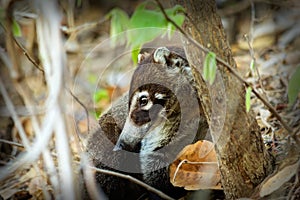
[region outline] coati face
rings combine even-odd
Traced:
[[[153,135],[155,131],[160,131],[162,127],[167,119],[167,111],[166,104],[169,98],[170,92],[164,89],[157,91],[152,90],[161,87],[158,85],[152,84],[148,84],[142,86],[132,94],[130,103],[128,116],[125,123],[123,130],[116,145],[114,150],[122,149],[134,152],[139,152],[143,145],[142,144],[144,138],[150,135]]]
[[[186,59],[185,59],[183,50],[177,51],[170,51],[167,47],[162,47],[155,50],[152,54],[139,56],[139,65],[133,75],[131,82],[129,94],[129,107],[128,116],[121,134],[114,148],[114,152],[121,149],[134,152],[147,151],[154,151],[168,143],[179,125],[178,120],[181,112],[179,102],[177,98],[178,94],[183,95],[187,95],[190,90],[183,87],[189,82],[184,76],[186,75],[191,76],[190,68]],[[179,91],[179,90],[183,90],[183,94]]]

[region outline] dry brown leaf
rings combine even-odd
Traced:
[[[37,176],[37,174],[34,168],[31,168],[31,169],[25,172],[26,171],[19,171],[14,174],[14,176],[0,184],[0,200],[2,196],[3,199],[8,199],[15,195],[19,195],[23,193],[22,192],[26,190],[27,184],[32,178]]]
[[[294,164],[287,166],[279,171],[274,175],[265,181],[260,190],[260,197],[263,197],[268,195],[280,188],[283,184],[290,180],[295,174],[297,171],[300,162],[299,161]]]
[[[187,190],[210,189],[221,189],[220,179],[220,174],[217,163],[216,154],[214,148],[214,144],[208,141],[204,140],[191,145],[186,146],[179,154],[176,160],[171,164],[170,169],[170,181],[174,186],[183,187]]]
[[[29,117],[24,117],[26,118],[21,118],[21,123],[27,137],[28,138],[34,138],[34,133],[31,120]],[[20,143],[22,143],[21,137],[16,127],[14,127],[13,132],[13,137],[14,141],[16,141]]]

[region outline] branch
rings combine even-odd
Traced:
[[[19,143],[7,140],[3,139],[0,139],[0,143],[4,143],[19,147],[24,148],[24,145],[23,145]]]
[[[64,33],[68,34],[72,34],[76,33],[89,29],[93,28],[99,25],[100,25],[108,20],[108,18],[103,18],[99,20],[94,22],[85,23],[81,25],[75,27],[69,28],[65,26],[61,27],[61,29]]]
[[[2,80],[0,76],[0,91],[3,97],[3,99],[9,111],[17,129],[18,130],[23,143],[25,148],[28,150],[30,149],[30,144],[29,139],[28,139],[24,129],[20,120],[15,110],[14,105],[9,96]]]
[[[282,118],[276,111],[274,107],[257,92],[252,86],[239,75],[237,71],[234,70],[227,62],[220,58],[221,57],[216,56],[216,60],[220,63],[232,74],[242,83],[247,87],[251,87],[252,91],[258,99],[260,99],[263,103],[269,110],[281,123],[284,128],[290,133],[294,140],[298,143],[300,143],[300,142],[293,131]],[[199,49],[205,52],[205,53],[209,53],[211,51],[202,45],[196,41],[190,36],[179,26],[170,18],[169,18],[164,9],[162,5],[159,1],[160,0],[155,0],[166,20],[173,24],[186,38],[190,42],[196,46]]]
[[[80,166],[83,172],[83,179],[85,183],[86,187],[86,189],[91,199],[96,199],[94,200],[102,199],[106,199],[105,196],[102,191],[99,191],[99,189],[97,187],[96,179],[94,178],[94,174],[92,169],[91,168],[92,165],[88,158],[88,157],[86,154],[82,153],[81,156]]]
[[[85,112],[87,119],[87,129],[89,135],[90,132],[90,125],[89,116],[88,112],[89,114],[87,107],[78,99],[79,98],[75,96],[69,88],[65,88],[69,93],[75,100],[76,101],[81,105],[79,106],[82,106]]]
[[[245,38],[247,42],[249,50],[250,55],[252,59],[251,61],[251,65],[252,63],[253,65],[254,66],[250,66],[251,74],[252,72],[254,76],[254,70],[257,75],[258,79],[258,81],[262,90],[263,95],[267,98],[268,98],[266,92],[262,83],[261,77],[257,66],[256,65],[256,59],[254,53],[253,45],[254,35],[254,24],[256,19],[255,18],[255,6],[253,1],[249,1],[251,5],[251,20],[250,24],[249,37],[246,35],[244,35]],[[252,67],[253,67],[255,68],[253,69]]]
[[[23,46],[18,42],[14,36],[12,36],[14,41],[17,45],[23,52],[23,53],[28,59],[37,69],[43,73],[43,77],[44,75],[44,71],[40,65],[36,62],[34,58],[33,59],[31,55],[29,55],[29,54]]]
[[[109,175],[115,176],[126,179],[134,183],[143,187],[149,191],[154,193],[158,195],[164,199],[172,200],[174,199],[170,197],[162,192],[147,184],[129,175],[127,175],[120,173],[108,170],[102,169],[101,169],[94,167],[90,166],[90,168],[98,172]]]

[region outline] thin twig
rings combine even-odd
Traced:
[[[214,165],[219,164],[216,162],[198,162],[190,161],[186,159],[183,159],[178,165],[176,168],[175,173],[174,171],[173,182],[175,182],[176,177],[179,170],[182,165],[185,164],[202,165],[200,164],[204,165],[206,164],[209,165],[213,164]]]
[[[91,199],[95,200],[102,199],[106,199],[104,194],[103,191],[99,190],[97,186],[96,180],[95,180],[93,171],[91,168],[92,165],[89,160],[87,155],[85,154],[81,154],[81,166],[83,173],[83,177],[86,187],[88,193]]]
[[[98,168],[90,165],[86,166],[86,162],[89,162],[85,159],[87,159],[84,155],[80,156],[85,160],[80,161],[82,162],[72,160],[74,161],[72,162],[82,165],[84,165],[84,167],[88,167],[91,169],[96,171],[97,172],[118,177],[129,180],[130,181],[134,183],[143,187],[149,191],[154,193],[163,198],[163,199],[174,200],[173,198],[165,194],[159,190],[129,175],[124,174],[117,172],[109,170],[103,169]],[[57,156],[54,152],[52,155],[56,157],[58,157]]]
[[[173,182],[174,183],[178,172],[180,168],[183,164],[187,162],[187,160],[185,159],[181,161],[176,168],[175,173],[174,171]]]
[[[300,142],[293,131],[282,118],[276,111],[274,107],[266,100],[246,81],[225,61],[219,57],[217,56],[216,55],[216,60],[221,64],[227,68],[235,77],[247,87],[251,87],[253,92],[257,98],[261,100],[263,103],[270,111],[281,123],[284,128],[291,134],[294,140],[298,143],[300,143]],[[188,40],[190,42],[196,46],[198,48],[206,53],[210,53],[210,50],[206,48],[202,45],[200,44],[196,41],[190,36],[180,27],[170,18],[169,18],[164,9],[162,5],[159,1],[160,0],[155,0],[157,3],[160,9],[167,21],[168,21],[174,25]]]
[[[17,41],[15,37],[13,37],[14,42],[16,43],[18,47],[22,50],[23,53],[28,59],[37,69],[43,73],[44,76],[44,71],[40,65],[36,62],[34,58],[33,59],[31,55],[29,55],[29,54],[25,48]]]
[[[164,199],[172,200],[174,199],[170,197],[162,192],[147,184],[129,175],[127,175],[120,173],[108,170],[96,168],[97,167],[91,167],[91,169],[96,170],[94,171],[109,175],[115,176],[126,179],[143,187],[149,191],[154,193],[158,195]]]
[[[298,187],[295,191],[293,196],[292,196],[291,200],[294,200],[299,197],[297,194],[300,193],[300,187]],[[298,197],[297,198],[297,196],[298,196]]]
[[[30,144],[29,139],[28,139],[24,129],[20,120],[14,108],[14,106],[5,88],[1,78],[0,79],[0,90],[2,94],[4,101],[9,111],[17,129],[18,130],[23,143],[26,149],[29,150],[30,146]]]
[[[0,139],[0,143],[4,143],[19,147],[24,148],[24,145],[23,145],[19,143],[7,140],[3,139]]]
[[[12,0],[7,2],[9,3],[8,4],[6,9],[5,12],[6,17],[5,24],[3,27],[6,26],[6,29],[4,29],[6,33],[6,49],[11,59],[11,63],[12,63],[10,70],[11,77],[12,77],[14,81],[18,81],[21,80],[22,76],[21,75],[21,71],[20,67],[21,63],[19,57],[18,57],[15,49],[15,45],[13,43],[13,36],[12,27],[13,21],[14,1]]]
[[[90,132],[90,126],[89,113],[87,107],[78,99],[79,98],[75,96],[69,88],[66,88],[69,93],[75,100],[76,101],[82,106],[85,112],[87,119],[87,125],[88,135]]]
[[[108,20],[108,18],[103,18],[100,20],[95,22],[85,23],[81,25],[75,27],[69,28],[68,28],[65,26],[61,28],[63,32],[67,33],[68,34],[72,34],[80,32],[85,30],[88,29],[92,28],[101,24]]]
[[[44,74],[44,71],[40,65],[39,67],[39,65],[31,55],[29,55],[29,54],[25,48],[21,45],[13,35],[11,35],[11,36],[13,40],[22,51],[23,53],[34,66],[40,71]],[[1,24],[0,24],[2,28],[6,33],[7,35],[10,34],[7,30],[7,28]]]
[[[261,78],[260,73],[257,66],[256,67],[257,62],[254,53],[253,43],[254,41],[254,31],[255,13],[255,6],[253,0],[251,0],[251,16],[249,36],[245,35],[245,40],[246,38],[249,49],[249,52],[252,59],[250,69],[252,73],[252,66],[255,68],[255,71],[257,75],[259,84],[262,89],[262,91],[265,97],[267,97],[267,95],[265,91],[264,86],[263,86]]]

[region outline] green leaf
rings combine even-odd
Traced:
[[[251,101],[250,103],[251,97],[252,88],[250,87],[248,87],[246,91],[245,100],[246,107],[246,111],[249,112],[251,107]]]
[[[135,11],[130,19],[130,24],[129,28],[132,29],[138,29],[135,31],[130,31],[128,37],[128,44],[132,47],[142,46],[145,43],[151,41],[157,37],[163,34],[165,30],[161,29],[167,27],[167,23],[162,14],[161,13],[154,10],[149,10],[145,9],[145,6],[146,2],[140,5]]]
[[[130,19],[129,26],[130,29],[134,29],[137,31],[132,31],[128,32],[128,45],[130,45],[132,49],[140,48],[144,44],[153,40],[159,36],[168,33],[170,37],[171,33],[172,35],[172,30],[175,30],[175,27],[165,19],[164,15],[158,9],[154,10],[146,9],[146,5],[150,2],[144,2],[138,6]],[[177,13],[183,10],[183,6],[175,6],[172,8],[165,10],[168,16],[176,22],[180,27],[184,20],[184,16]],[[137,60],[138,53],[134,50],[132,52],[132,58],[135,64]]]
[[[288,88],[288,95],[289,107],[291,107],[294,103],[295,102],[300,91],[300,65],[299,65],[294,73],[291,77],[289,81]]]
[[[99,118],[101,114],[101,112],[99,111],[90,111],[91,113],[95,118],[95,119],[99,119]]]
[[[250,69],[253,73],[255,69],[255,61],[256,60],[252,59],[250,65]]]
[[[185,18],[183,14],[180,13],[184,13],[185,10],[184,9],[181,5],[175,5],[173,8],[167,9],[165,11],[170,18],[179,26],[181,26],[183,23]],[[172,27],[175,31],[175,28],[172,24]],[[167,23],[171,24],[170,22]]]
[[[116,9],[112,9],[106,16],[106,17],[111,19],[110,31],[110,35],[113,46],[114,45],[116,44],[117,40],[117,38],[119,42],[123,42],[126,41],[126,38],[124,38],[116,37],[116,35],[127,30],[129,25],[129,18],[126,12],[118,8],[114,8]]]
[[[166,30],[156,28],[152,28],[148,27],[149,28],[140,28],[133,31],[129,31],[127,36],[128,38],[128,46],[129,44],[131,48],[139,47],[146,43],[151,41],[160,35],[162,35],[165,31]]]
[[[208,52],[205,58],[203,70],[203,76],[204,80],[209,82],[210,85],[212,85],[215,79],[216,73],[216,57],[215,53],[211,52]]]
[[[213,55],[210,62],[208,63],[210,63],[209,78],[210,82],[209,80],[210,85],[212,85],[215,79],[216,75],[216,57],[214,53]]]
[[[105,16],[111,19],[111,24],[110,35],[112,40],[112,44],[115,45],[117,41],[122,42],[127,41],[127,45],[132,49],[132,58],[135,64],[137,61],[138,52],[135,49],[140,49],[144,44],[153,40],[159,36],[167,33],[169,36],[174,32],[175,28],[172,24],[167,21],[161,11],[156,6],[154,9],[150,9],[146,8],[147,4],[152,1],[147,1],[140,4],[135,10],[130,19],[129,18],[126,12],[117,8],[112,10]],[[184,16],[180,13],[185,10],[182,6],[178,5],[173,7],[165,10],[166,14],[180,27],[184,21]],[[131,30],[125,34],[118,37],[113,37],[126,30]]]
[[[138,61],[138,55],[140,51],[141,47],[132,47],[132,51],[131,54],[134,65],[136,65]]]
[[[94,94],[94,97],[93,98],[96,103],[102,100],[108,100],[109,98],[109,94],[107,90],[103,89],[101,89],[97,90]]]
[[[163,13],[157,12],[159,11],[145,9],[145,3],[143,3],[139,6],[138,7],[133,14],[130,20],[130,28],[135,28],[154,27],[163,27],[167,26],[167,22],[164,18],[162,14]]]
[[[12,29],[13,35],[16,37],[21,37],[22,35],[21,29],[19,25],[16,20],[13,20]]]

